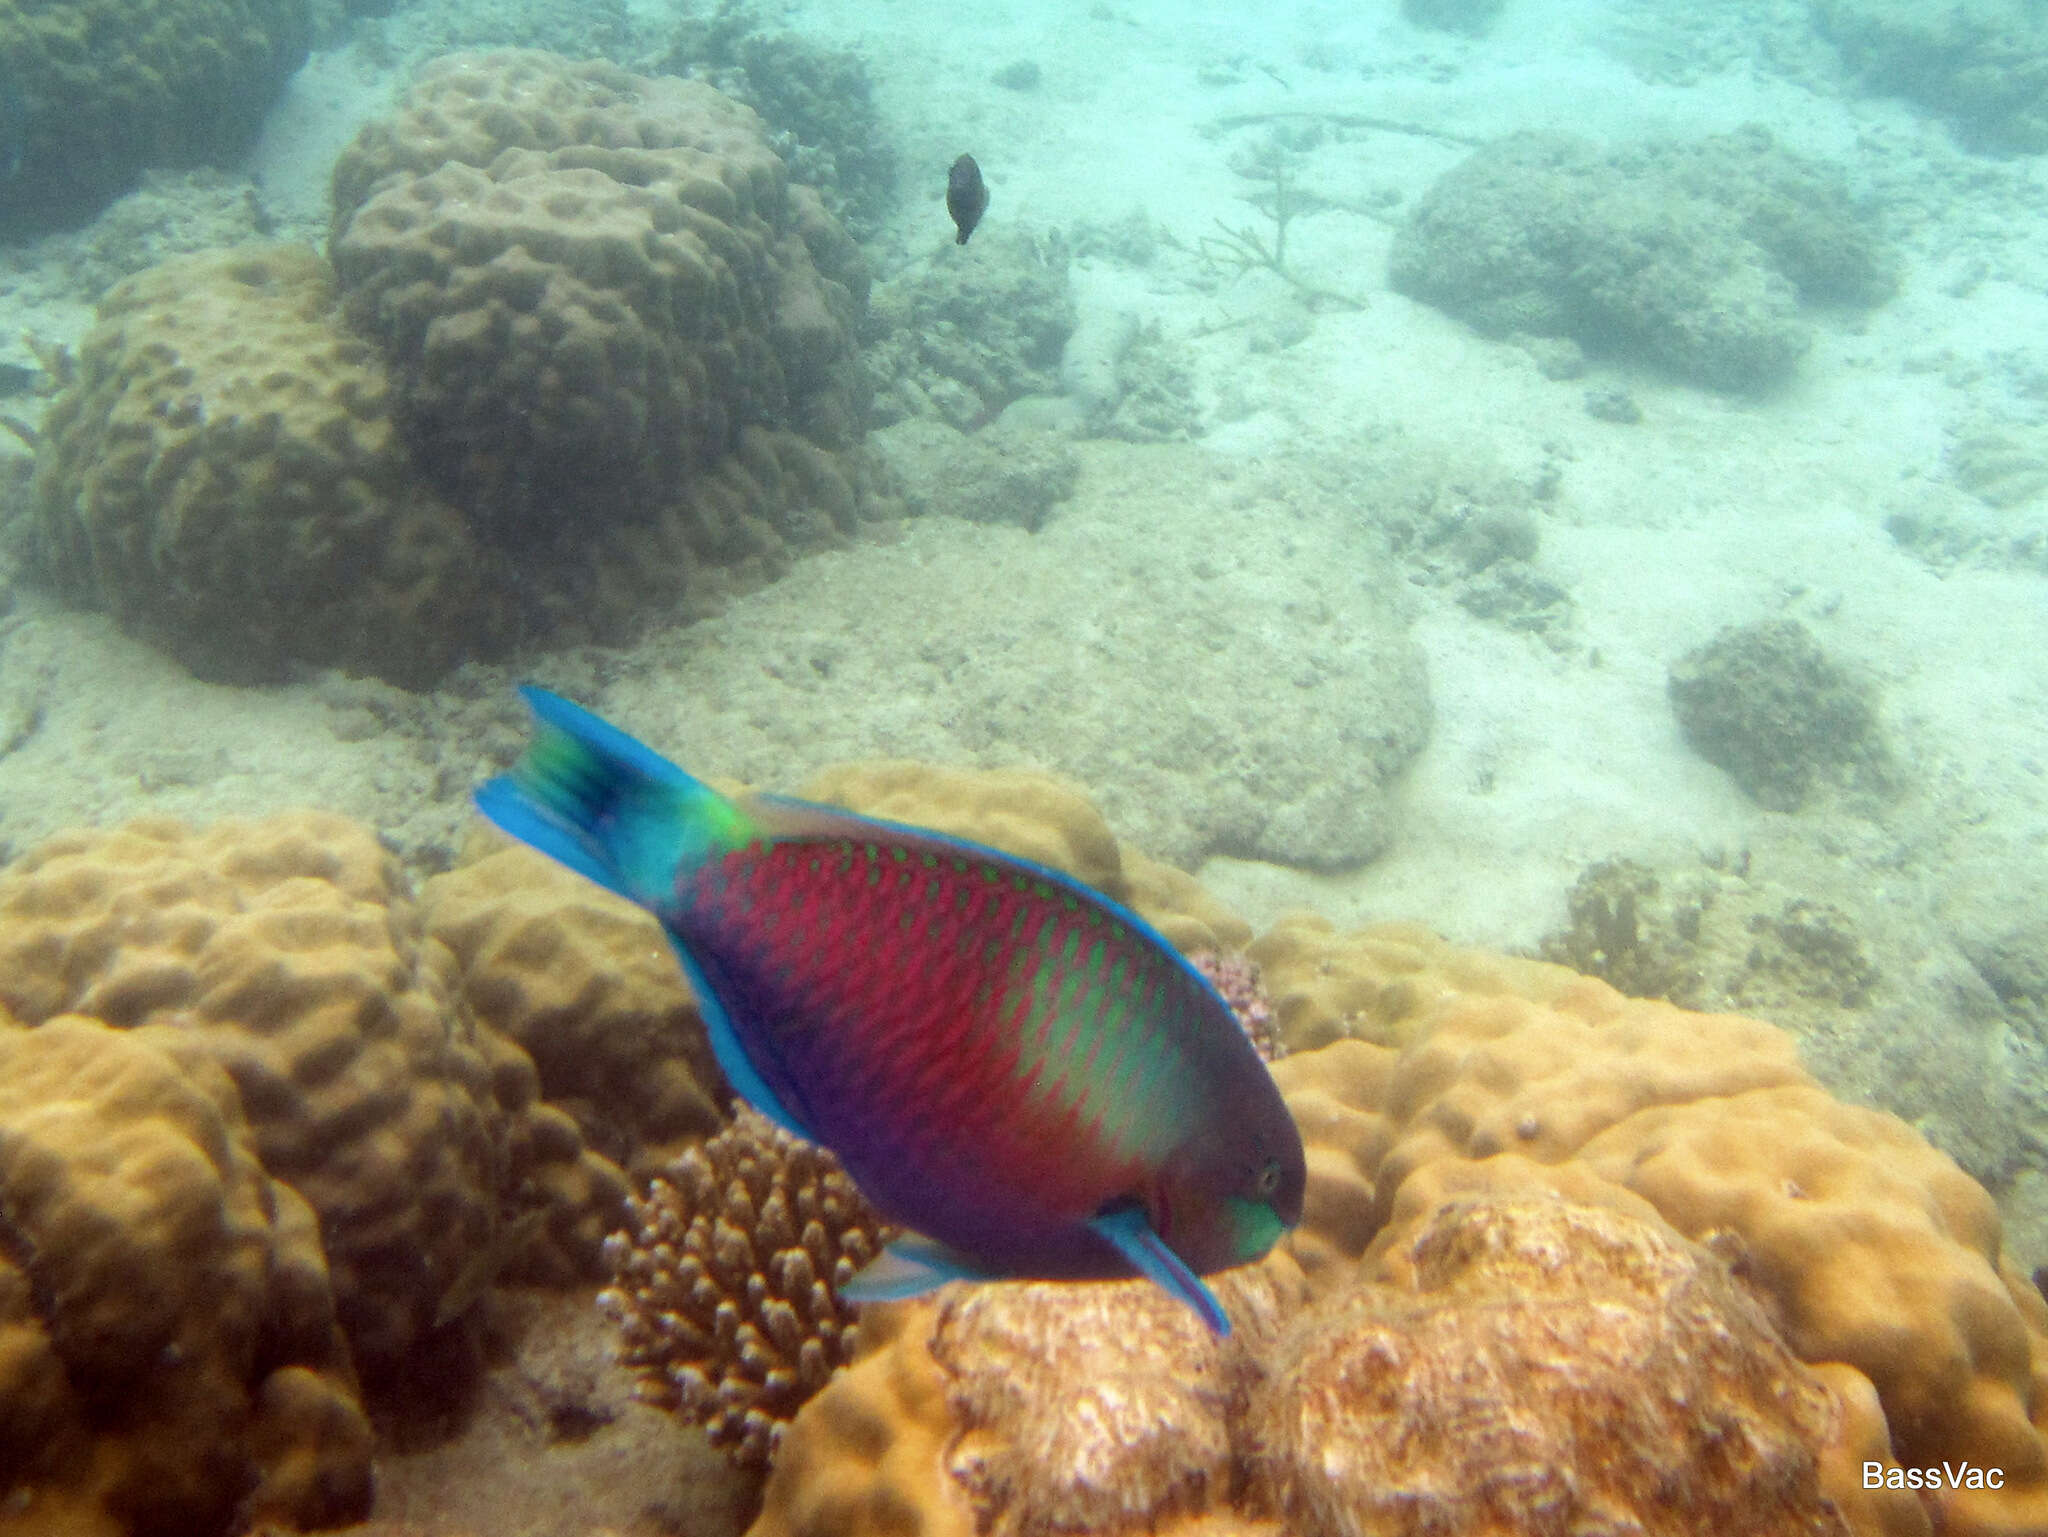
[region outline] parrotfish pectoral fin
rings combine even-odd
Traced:
[[[901,1300],[922,1295],[952,1281],[998,1279],[943,1244],[909,1233],[896,1239],[839,1290],[842,1299],[857,1303]]]
[[[536,732],[529,750],[509,774],[485,784],[475,798],[480,811],[503,830],[622,895],[657,908],[673,891],[676,872],[721,850],[742,846],[756,834],[752,824],[732,803],[622,731],[564,699],[535,687],[519,691],[535,715]]]
[[[1142,1209],[1133,1204],[1108,1210],[1091,1219],[1087,1226],[1118,1249],[1138,1273],[1188,1304],[1217,1337],[1228,1337],[1231,1332],[1230,1320],[1211,1290],[1155,1232]]]

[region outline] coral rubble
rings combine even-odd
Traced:
[[[1724,628],[1713,640],[1680,659],[1671,670],[1668,694],[1688,744],[1725,771],[1758,803],[1773,810],[1796,811],[1813,789],[1828,784],[1879,790],[1893,782],[1893,759],[1880,725],[1873,690],[1834,661],[1797,620],[1782,619]]]

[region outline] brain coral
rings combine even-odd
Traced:
[[[432,1329],[472,1257],[518,1209],[547,1212],[543,1242],[518,1260],[558,1273],[591,1263],[624,1189],[616,1169],[586,1152],[569,1117],[537,1102],[537,1076],[523,1052],[476,1023],[460,1000],[452,957],[425,935],[400,869],[367,828],[335,816],[305,812],[253,822],[225,821],[201,833],[164,819],[56,836],[0,872],[0,1002],[31,1026],[65,1013],[83,1013],[120,1028],[159,1027],[234,1080],[265,1169],[302,1195],[318,1218],[342,1324],[366,1374],[388,1372]]]
[[[857,439],[866,405],[851,334],[867,297],[860,252],[808,189],[791,185],[755,114],[701,82],[637,77],[608,64],[511,51],[448,57],[425,71],[393,118],[370,125],[336,165],[333,258],[356,326],[381,342],[397,373],[406,430],[427,477],[481,520],[574,544],[588,527],[673,501],[679,486],[736,453],[746,428],[798,435],[820,449],[846,449]]]
[[[370,1501],[370,1430],[358,1407],[312,1213],[294,1192],[264,1174],[234,1088],[218,1068],[192,1058],[176,1030],[116,1031],[96,1021],[66,1016],[29,1031],[0,1014],[0,1471],[8,1530],[193,1536],[255,1519],[319,1525],[360,1517]]]
[[[416,489],[393,427],[386,371],[369,344],[340,330],[332,276],[311,250],[281,247],[194,256],[143,272],[113,288],[81,347],[76,381],[58,397],[46,419],[34,486],[36,551],[40,567],[69,597],[109,608],[125,628],[158,642],[203,676],[250,681],[277,677],[292,659],[360,668],[403,682],[425,682],[471,650],[489,651],[507,629],[491,595],[481,551],[455,510]]]
[[[4,0],[0,15],[0,233],[12,239],[51,222],[84,221],[147,166],[180,165],[233,154],[254,131],[284,83],[305,59],[311,28],[308,0]]]
[[[808,189],[791,185],[751,112],[704,86],[523,53],[457,57],[429,70],[398,117],[370,126],[336,169],[335,274],[310,251],[261,248],[195,258],[142,273],[109,293],[74,380],[53,405],[36,477],[38,566],[68,596],[104,607],[206,676],[251,682],[289,676],[294,665],[341,665],[420,687],[462,659],[497,655],[524,639],[621,641],[652,613],[687,618],[779,573],[800,548],[844,540],[865,519],[899,510],[860,442],[866,391],[851,336],[867,293],[860,252]]]

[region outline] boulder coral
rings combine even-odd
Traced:
[[[0,1011],[0,1489],[8,1531],[178,1537],[263,1519],[296,1526],[331,1524],[366,1514],[370,1495],[370,1429],[359,1408],[313,1213],[291,1188],[265,1174],[233,1083],[172,1026],[123,1031],[72,1015],[27,1030]]]
[[[1844,1537],[1851,1529],[1824,1486],[1825,1455],[1838,1440],[1841,1416],[1832,1392],[1787,1350],[1756,1303],[1713,1254],[1681,1239],[1656,1217],[1555,1199],[1470,1198],[1439,1204],[1419,1228],[1401,1235],[1401,1285],[1353,1282],[1299,1315],[1263,1362],[1270,1378],[1251,1409],[1254,1482],[1294,1534],[1529,1533],[1590,1530],[1657,1534],[1741,1532]]]
[[[726,1091],[693,999],[665,932],[648,912],[528,848],[493,838],[485,852],[425,881],[420,898],[427,932],[456,958],[464,997],[481,1022],[532,1054],[546,1101],[573,1116],[594,1149],[640,1174],[652,1173],[721,1128]]]
[[[394,426],[389,375],[372,345],[342,329],[332,274],[310,248],[279,246],[190,256],[127,278],[106,295],[80,348],[75,378],[48,411],[37,458],[32,533],[36,567],[67,598],[108,608],[124,628],[161,646],[202,676],[236,682],[274,679],[294,658],[367,670],[401,683],[426,683],[465,655],[499,649],[513,624],[491,582],[485,553],[457,511],[418,486]]]
[[[511,1271],[560,1280],[595,1268],[598,1248],[625,1192],[617,1168],[587,1150],[568,1115],[540,1102],[534,1065],[515,1045],[478,1024],[461,1000],[453,957],[427,935],[401,869],[368,828],[336,816],[311,812],[216,824],[202,833],[163,818],[56,836],[0,871],[0,1003],[31,1027],[71,1013],[176,1039],[185,1058],[211,1064],[234,1082],[262,1168],[303,1197],[317,1219],[340,1321],[359,1367],[372,1378],[394,1371],[439,1324],[473,1257],[525,1211],[542,1213],[534,1240],[506,1262]]]
[[[637,76],[602,62],[574,63],[540,52],[452,55],[424,71],[394,115],[369,126],[336,163],[331,251],[353,326],[378,342],[396,375],[401,417],[423,475],[487,529],[568,549],[651,504],[671,506],[691,480],[711,474],[754,439],[753,457],[778,462],[799,484],[751,514],[791,516],[805,504],[828,532],[852,530],[858,499],[830,456],[858,443],[867,400],[852,336],[868,294],[861,253],[809,188],[791,184],[755,113],[701,82]],[[762,543],[742,505],[694,507],[687,535],[710,551]]]
[[[1540,1197],[1449,1202],[1406,1247],[1419,1261],[1403,1285],[1359,1271],[1316,1292],[1286,1253],[1222,1277],[1217,1288],[1237,1327],[1227,1341],[1211,1337],[1174,1302],[1146,1283],[974,1286],[886,1311],[864,1356],[804,1409],[787,1437],[752,1534],[920,1532],[926,1537],[1260,1533],[1312,1536],[1634,1530],[1660,1537],[1731,1530],[1838,1535],[1853,1530],[1831,1496],[1864,1445],[1824,1379],[1798,1363],[1727,1268],[1654,1215]]]
[[[1441,178],[1419,201],[1396,237],[1389,264],[1394,287],[1460,316],[1486,334],[1568,337],[1588,351],[1642,357],[1715,389],[1760,390],[1784,380],[1812,344],[1801,302],[1871,305],[1887,299],[1896,286],[1896,261],[1853,203],[1839,174],[1782,148],[1758,128],[1691,143],[1606,152],[1583,139],[1552,133],[1518,133],[1484,146]]]
[[[0,9],[0,174],[0,237],[12,241],[56,223],[82,223],[147,168],[223,161],[244,148],[285,83],[306,57],[313,26],[308,0],[8,0]]]
[[[187,258],[135,275],[109,293],[39,444],[33,543],[37,569],[70,599],[102,607],[204,676],[239,682],[274,681],[307,666],[344,666],[413,687],[525,641],[622,641],[651,616],[699,617],[733,591],[772,579],[801,549],[839,542],[900,508],[861,445],[866,390],[852,338],[867,294],[860,252],[808,189],[791,184],[754,114],[700,83],[653,80],[531,52],[455,56],[428,70],[394,118],[371,124],[337,165],[333,266],[305,247],[253,248]]]
[[[1544,1191],[1567,1179],[1603,1196],[1639,1198],[1679,1232],[1712,1248],[1755,1295],[1796,1355],[1829,1375],[1843,1404],[1874,1402],[1883,1417],[1875,1460],[1914,1471],[1950,1464],[2002,1470],[2001,1487],[1928,1490],[1851,1517],[1857,1530],[1997,1534],[2042,1530],[2048,1517],[2048,1303],[2003,1252],[1998,1214],[1988,1192],[1898,1118],[1836,1101],[1800,1068],[1791,1037],[1757,1021],[1625,998],[1604,984],[1537,961],[1475,964],[1471,955],[1409,926],[1341,937],[1306,923],[1293,925],[1291,954],[1253,945],[1281,1008],[1321,971],[1343,974],[1356,995],[1377,993],[1398,1048],[1352,1039],[1288,1058],[1274,1068],[1299,1116],[1342,1138],[1337,1153],[1312,1149],[1309,1213],[1295,1246],[1335,1272],[1356,1256],[1370,1269],[1386,1269],[1405,1232],[1477,1181],[1492,1187],[1506,1169],[1526,1174]],[[1297,1027],[1328,1032],[1337,1026],[1296,1007]],[[1473,992],[1414,980],[1472,975]]]

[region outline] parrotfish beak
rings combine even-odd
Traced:
[[[1230,1249],[1235,1263],[1248,1263],[1263,1257],[1294,1224],[1269,1202],[1230,1197],[1226,1201],[1230,1232]],[[1299,1204],[1297,1200],[1295,1211],[1298,1220]]]

